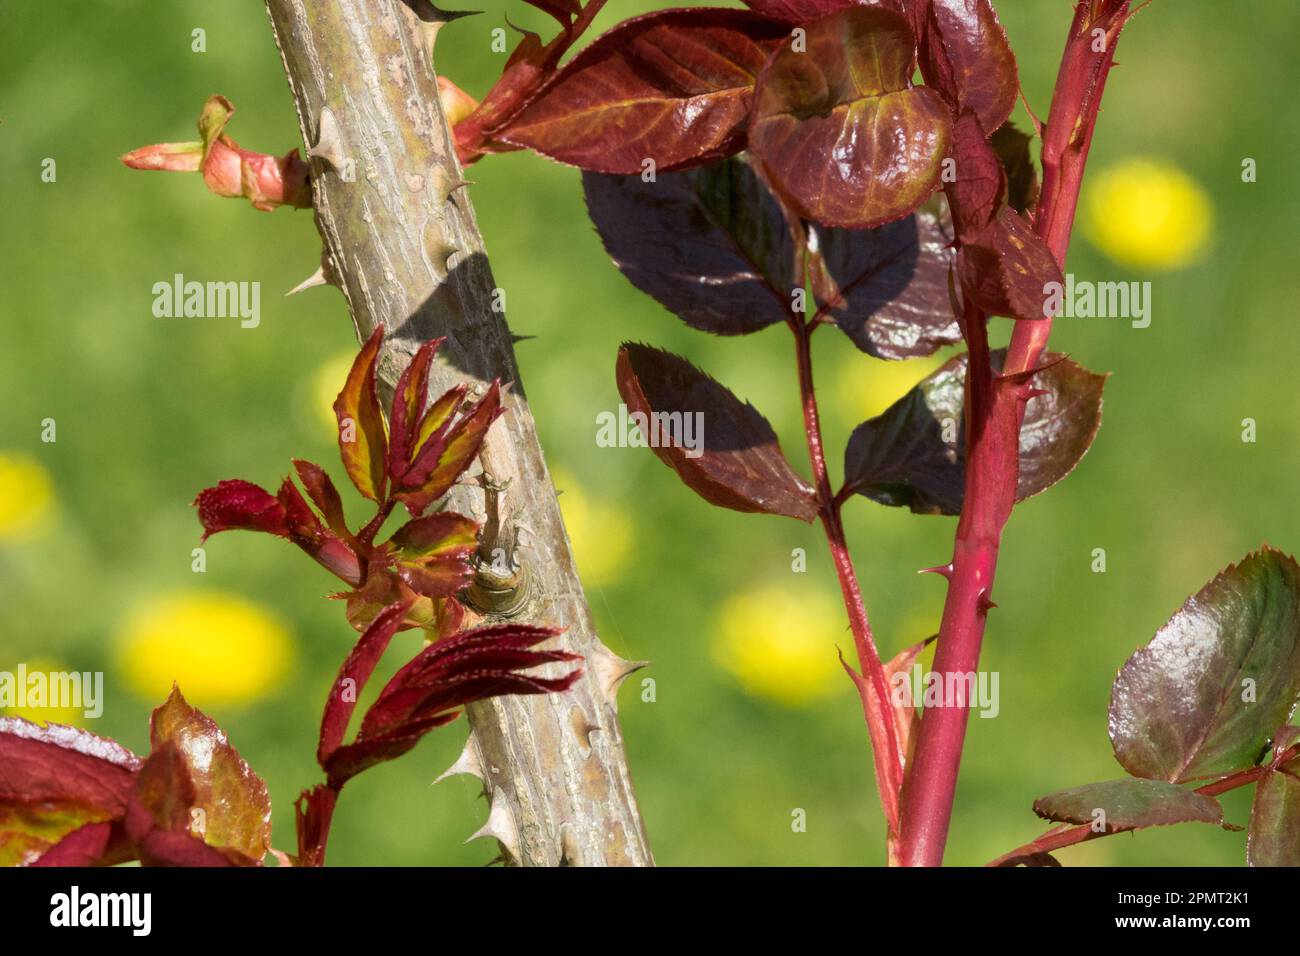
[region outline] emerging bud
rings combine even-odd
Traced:
[[[449,79],[440,75],[437,79],[441,104],[449,126],[454,128],[459,122],[467,117],[477,109],[479,102]]]
[[[201,142],[157,144],[140,148],[121,157],[124,165],[136,169],[202,173],[205,184],[215,195],[231,198],[245,196],[258,210],[269,211],[283,205],[305,208],[311,207],[310,165],[301,160],[296,149],[280,157],[245,150],[223,132],[234,112],[234,106],[224,97],[214,94],[206,103],[198,122]]]

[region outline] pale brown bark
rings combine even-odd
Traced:
[[[381,322],[389,331],[380,363],[381,380],[389,390],[421,341],[447,335],[431,379],[434,394],[466,379],[482,387],[496,377],[509,384],[506,414],[492,428],[483,459],[495,488],[505,485],[499,511],[517,525],[499,540],[519,538],[517,560],[527,578],[527,599],[513,619],[566,627],[561,644],[587,658],[585,677],[566,694],[501,698],[470,707],[471,737],[464,756],[452,770],[482,777],[492,806],[483,834],[500,840],[508,863],[523,865],[652,865],[635,799],[616,713],[616,687],[633,667],[600,644],[585,600],[517,369],[504,314],[493,311],[495,286],[440,106],[431,58],[439,23],[432,5],[415,0],[265,0],[307,143],[312,147],[315,216],[324,244],[324,276],[343,290],[361,339]],[[453,507],[486,517],[484,487],[469,484],[453,493]]]

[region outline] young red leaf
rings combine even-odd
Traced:
[[[306,553],[328,570],[346,582],[355,586],[361,583],[361,562],[353,548],[323,526],[290,479],[286,476],[278,493],[278,500],[284,508],[290,539]]]
[[[835,12],[855,5],[871,3],[873,0],[741,0],[753,11],[769,18],[795,25],[809,22]],[[890,6],[898,6],[890,0]],[[885,0],[875,0],[878,4]]]
[[[375,502],[381,501],[386,493],[387,437],[377,391],[376,368],[384,333],[383,326],[378,326],[361,349],[351,368],[345,385],[333,405],[339,425],[339,443],[343,462],[349,476],[361,494]]]
[[[494,380],[485,395],[454,424],[449,418],[441,428],[433,432],[417,452],[414,463],[401,480],[395,497],[403,502],[413,516],[418,516],[432,503],[445,495],[457,479],[470,465],[478,454],[488,428],[503,411],[499,381]]]
[[[203,540],[216,533],[234,529],[260,531],[283,537],[289,537],[288,521],[284,506],[279,499],[255,484],[237,479],[220,481],[217,486],[203,490],[196,498],[193,504],[197,509],[199,519],[204,529]]]
[[[1127,661],[1113,684],[1109,720],[1110,735],[1117,759],[1131,775],[1177,782],[1222,775],[1253,765],[1278,728],[1287,722],[1300,698],[1300,568],[1292,557],[1267,547],[1224,570],[1182,606],[1154,638]]]
[[[318,465],[307,460],[294,459],[293,463],[300,480],[312,501],[321,513],[330,529],[337,535],[346,540],[352,536],[347,526],[341,497],[328,474]]]
[[[1223,809],[1215,799],[1168,782],[1130,777],[1119,780],[1090,784],[1058,792],[1038,799],[1033,805],[1034,813],[1045,819],[1062,823],[1103,826],[1107,832],[1189,822],[1198,822],[1223,825]]]
[[[967,111],[960,115],[954,125],[951,151],[954,162],[954,177],[945,187],[956,235],[963,242],[978,242],[995,221],[1005,201],[1007,189],[1006,175],[999,157],[987,140],[982,125],[973,112]]]
[[[118,834],[119,829],[112,823],[102,822],[85,824],[69,833],[28,865],[35,867],[84,867],[110,865],[128,861],[132,854]],[[0,836],[0,859],[4,858],[4,839]],[[120,849],[114,850],[116,844]]]
[[[1064,288],[1064,278],[1055,258],[1044,242],[1024,219],[1008,206],[1003,206],[992,226],[976,242],[962,245],[958,253],[957,268],[963,292],[982,312],[1024,320],[1038,320],[1050,316],[1050,288]]]
[[[744,334],[786,319],[792,307],[798,249],[777,203],[747,162],[735,157],[703,168],[679,173],[664,173],[649,183],[640,176],[619,176],[588,172],[582,177],[588,210],[609,255],[634,286],[653,297],[693,328],[721,335]]]
[[[184,759],[194,786],[194,806],[204,811],[203,841],[213,847],[230,849],[254,861],[261,860],[270,847],[271,806],[265,783],[245,762],[216,723],[186,702],[178,688],[174,687],[167,701],[153,712],[150,725],[151,744],[155,751],[172,744]]]
[[[938,89],[960,110],[973,110],[986,130],[996,130],[1007,120],[1015,106],[1019,88],[1016,62],[1004,30],[990,0],[927,0],[925,36],[920,46],[920,66],[926,83]]]
[[[811,225],[816,250],[810,256],[810,270],[815,300],[860,350],[883,359],[900,359],[931,354],[943,345],[961,341],[962,335],[950,303],[948,289],[951,238],[939,214],[925,208],[908,217],[873,229],[840,229]]]
[[[110,822],[124,816],[133,790],[135,775],[141,765],[140,759],[111,740],[77,729],[55,724],[42,727],[19,718],[0,717],[0,866],[31,863],[85,825]],[[82,834],[61,852],[70,857],[87,852],[87,844],[97,844],[102,830],[95,830]]]
[[[1279,764],[1289,747],[1300,741],[1300,728],[1288,725],[1279,730],[1273,744],[1274,762],[1271,770],[1257,785],[1252,808],[1248,837],[1248,862],[1250,866],[1285,867],[1300,867],[1300,757]]]
[[[814,490],[792,470],[782,453],[775,433],[760,413],[683,358],[658,349],[626,342],[619,351],[616,368],[617,386],[645,442],[649,443],[658,457],[677,472],[685,484],[712,504],[739,511],[787,515],[810,523],[817,515]]]
[[[771,51],[790,28],[747,11],[724,9],[663,10],[625,21],[596,40],[566,65],[496,136],[509,144],[530,148],[559,161],[599,172],[640,175],[650,159],[659,172],[702,163],[739,151],[744,145],[744,131],[756,75]]]
[[[396,532],[389,543],[400,551],[396,571],[406,584],[419,594],[435,598],[450,597],[467,585],[473,575],[468,560],[477,545],[478,524],[470,518],[452,512],[440,512],[410,521]]]
[[[410,601],[391,605],[378,615],[360,638],[343,664],[327,699],[322,718],[317,755],[318,762],[324,767],[327,759],[343,742],[356,702],[395,633],[403,626],[405,617],[410,608]]]
[[[389,474],[396,481],[407,472],[416,447],[416,440],[427,396],[429,369],[433,358],[445,337],[423,343],[398,380],[393,399],[390,416]]]
[[[902,217],[918,208],[938,185],[951,133],[950,109],[932,89],[911,86],[914,40],[906,19],[889,8],[873,6],[855,6],[807,24],[806,52],[791,43],[781,45],[758,76],[748,148],[760,161],[772,185],[805,217],[829,225],[857,228],[876,226]]]
[[[550,679],[517,673],[547,663],[579,661],[582,657],[562,651],[540,651],[531,648],[560,634],[559,629],[517,624],[503,624],[474,629],[431,644],[395,674],[364,717],[357,741],[398,733],[412,723],[428,720],[476,699],[510,693],[538,693],[563,691],[582,673],[576,669],[559,678]]]
[[[883,504],[908,507],[916,513],[956,515],[961,511],[965,485],[965,445],[962,425],[967,356],[956,356],[917,385],[885,412],[859,425],[851,435],[845,454],[846,483],[852,490]],[[1093,373],[1060,355],[1045,355],[1046,365],[1029,380],[1029,386],[1039,392],[1027,400],[1019,440],[1019,467],[1015,499],[1023,500],[1045,490],[1069,474],[1085,454],[1099,429],[1105,376]],[[995,368],[1000,368],[1006,352],[999,350],[992,355]]]
[[[455,719],[454,708],[489,696],[562,692],[582,674],[579,668],[557,678],[532,677],[520,672],[545,664],[576,661],[582,658],[566,652],[532,650],[535,645],[559,635],[560,630],[512,623],[469,630],[429,645],[390,680],[364,718],[355,742],[335,749],[323,763],[332,786],[337,788],[362,770],[408,752],[427,731]]]

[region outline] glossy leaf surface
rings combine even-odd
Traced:
[[[920,65],[927,84],[937,87],[961,110],[974,110],[986,131],[995,131],[1007,120],[1015,106],[1019,85],[1016,61],[1003,28],[990,0],[927,0],[926,35],[921,46]]]
[[[856,6],[807,24],[806,52],[784,43],[759,74],[749,135],[749,150],[759,158],[775,188],[806,218],[832,226],[871,227],[903,217],[920,206],[936,187],[949,142],[951,122],[948,105],[931,89],[911,86],[914,39],[905,17],[884,7]]]
[[[1291,557],[1267,547],[1230,566],[1189,599],[1151,641],[1127,661],[1113,684],[1109,721],[1110,735],[1117,759],[1132,775],[1176,782],[1216,776],[1252,766],[1279,727],[1288,721],[1300,696],[1300,568]]]
[[[931,354],[943,345],[961,341],[961,331],[953,315],[948,288],[951,236],[939,212],[925,208],[906,218],[872,229],[839,229],[812,225],[817,250],[809,259],[815,301],[860,350],[882,359],[902,359]],[[871,375],[870,366],[863,366],[863,375]]]

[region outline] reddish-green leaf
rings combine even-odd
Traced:
[[[906,218],[872,229],[840,229],[812,226],[817,249],[809,258],[815,300],[860,349],[882,359],[900,359],[931,354],[939,347],[962,340],[961,331],[953,315],[948,288],[951,237],[938,213],[926,208]]]
[[[399,562],[395,569],[406,584],[419,594],[436,598],[449,597],[468,584],[472,574],[468,561],[477,544],[478,524],[470,518],[450,512],[439,512],[409,522],[397,531],[389,542],[399,550]]]
[[[1063,288],[1064,280],[1060,268],[1048,247],[1023,218],[1008,206],[1003,206],[994,223],[977,242],[962,245],[957,257],[957,269],[963,291],[980,310],[990,314],[1025,320],[1037,320],[1050,316],[1049,287]]]
[[[914,40],[906,19],[888,8],[856,6],[807,24],[806,52],[783,43],[758,76],[748,147],[760,160],[774,186],[805,217],[831,226],[870,227],[903,217],[918,208],[936,188],[948,148],[951,122],[949,108],[933,90],[911,86]]]
[[[290,539],[321,565],[349,584],[356,585],[361,582],[361,567],[360,560],[353,548],[342,539],[324,527],[289,477],[285,477],[278,494],[278,499],[284,509]]]
[[[351,537],[346,521],[341,497],[329,476],[321,466],[307,460],[294,459],[293,463],[300,480],[312,501],[321,513],[330,529],[345,540]]]
[[[77,729],[55,724],[42,727],[19,718],[0,718],[0,865],[7,866],[32,862],[65,838],[87,825],[118,820],[125,812],[133,790],[134,776],[141,766],[140,759],[111,740]],[[90,830],[78,837],[79,853],[89,852],[81,840],[96,844],[103,830]]]
[[[985,130],[994,131],[1006,121],[1014,108],[1019,88],[1016,61],[1005,33],[990,0],[929,0],[924,41],[921,45],[920,64],[926,83],[939,89],[960,110],[971,109],[977,114]]]
[[[1300,757],[1279,765],[1276,761],[1282,757],[1288,748],[1300,740],[1300,728],[1288,725],[1280,730],[1273,746],[1275,761],[1273,768],[1257,785],[1251,815],[1248,837],[1248,863],[1252,866],[1281,867],[1300,867]]]
[[[1188,822],[1223,824],[1223,809],[1215,799],[1168,782],[1130,777],[1118,780],[1090,784],[1058,792],[1038,799],[1033,806],[1034,812],[1042,818],[1057,822],[1103,827],[1108,832]]]
[[[155,751],[169,744],[174,745],[185,760],[195,791],[194,806],[204,811],[203,840],[212,847],[229,848],[253,860],[260,860],[270,847],[271,806],[266,785],[242,758],[216,723],[187,702],[175,686],[167,701],[153,712],[150,728],[152,746]]]
[[[333,404],[339,426],[339,442],[342,459],[349,476],[362,495],[376,502],[381,501],[386,491],[387,438],[377,390],[376,366],[384,333],[383,327],[379,325],[362,347],[350,371],[344,387]]]
[[[855,5],[881,4],[886,3],[894,8],[899,6],[896,0],[742,0],[749,8],[762,15],[791,24],[802,24]]]
[[[496,136],[507,143],[533,149],[564,163],[606,173],[641,174],[650,159],[659,172],[704,162],[740,151],[757,71],[789,27],[747,11],[724,9],[664,10],[628,20],[606,33],[575,57]]]
[[[1116,757],[1129,773],[1142,777],[1179,782],[1229,773],[1254,764],[1278,727],[1288,721],[1300,696],[1300,568],[1292,557],[1265,547],[1225,570],[1189,599],[1151,641],[1128,660],[1114,682],[1108,723]]]
[[[649,183],[639,176],[618,176],[587,172],[583,178],[588,210],[609,255],[632,283],[696,329],[723,335],[748,333],[787,319],[797,283],[794,274],[798,250],[778,204],[747,162],[734,158],[696,170],[662,174]]]
[[[932,373],[882,414],[859,425],[850,438],[846,452],[846,483],[855,491],[886,505],[907,506],[916,513],[957,515],[961,510],[965,485],[963,403],[967,358],[963,353]],[[1063,357],[1048,354],[1045,365],[1028,383],[1033,390],[1042,390],[1028,399],[1019,439],[1019,466],[1016,501],[1038,494],[1068,475],[1087,451],[1100,426],[1104,378]],[[1001,349],[992,355],[998,369],[1005,354]]]
[[[402,373],[395,389],[390,416],[389,474],[396,482],[406,471],[417,447],[416,442],[419,427],[427,396],[429,369],[434,356],[445,337],[424,343]]]
[[[616,371],[618,388],[643,441],[649,444],[659,458],[675,470],[685,483],[712,504],[740,511],[786,515],[812,522],[817,512],[814,490],[793,472],[782,453],[775,432],[759,412],[680,356],[643,345],[625,343],[619,351]]]
[[[427,507],[446,493],[477,456],[490,425],[503,411],[499,381],[494,380],[485,395],[458,420],[447,418],[442,426],[436,429],[418,450],[414,463],[402,478],[395,497],[402,501],[413,516],[419,516]]]

